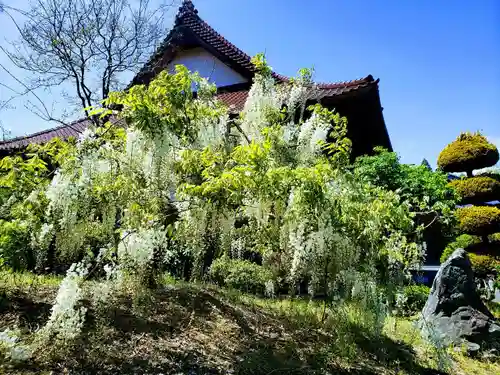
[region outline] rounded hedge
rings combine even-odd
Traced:
[[[440,263],[444,263],[449,256],[457,249],[461,248],[467,251],[470,246],[481,243],[481,238],[467,234],[464,234],[459,236],[452,242],[447,245],[442,254],[440,258]]]
[[[213,282],[219,285],[228,287],[251,293],[260,294],[265,294],[266,283],[273,278],[272,272],[264,267],[246,260],[235,259],[231,259],[227,256],[223,256],[212,263],[209,273]]]
[[[456,190],[461,198],[461,203],[466,204],[478,204],[491,201],[500,200],[500,181],[497,180],[488,176],[480,176],[450,181],[449,185]]]
[[[474,273],[478,276],[483,276],[483,277],[487,275],[495,272],[497,266],[500,265],[499,258],[492,255],[482,255],[480,254],[468,253]]]
[[[458,237],[445,248],[440,258],[440,263],[444,263],[447,259],[456,249],[461,248],[465,249],[469,256],[473,270],[477,276],[484,276],[493,272],[497,266],[500,266],[500,240],[500,236],[496,235],[489,236],[490,243],[483,243],[479,237],[465,234]]]
[[[499,153],[497,147],[488,141],[485,137],[478,133],[473,134],[469,133],[462,133],[457,139],[445,147],[438,157],[438,167],[445,172],[466,172],[495,165],[499,159]]]
[[[473,235],[484,236],[500,232],[500,208],[489,206],[470,206],[458,209],[456,212],[459,223],[459,227],[462,232]]]

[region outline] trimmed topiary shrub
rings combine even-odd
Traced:
[[[499,153],[497,147],[491,143],[483,136],[479,133],[462,133],[457,139],[445,147],[438,157],[438,164],[439,168],[446,172],[467,172],[470,177],[473,170],[492,166],[499,161]]]
[[[464,234],[459,236],[452,242],[447,245],[442,254],[440,258],[440,263],[444,263],[449,256],[457,249],[462,248],[468,250],[472,245],[481,243],[481,238],[467,234]]]
[[[481,203],[494,201],[500,199],[500,181],[486,175],[474,176],[476,177],[462,179],[458,180],[454,180],[449,183],[450,186],[455,189],[461,198],[461,203],[464,204],[482,204]]]
[[[489,242],[483,242],[475,243],[469,246],[466,250],[469,252],[482,255],[489,255],[500,256],[500,242],[491,240],[491,236],[489,236]]]
[[[475,275],[480,282],[482,292],[488,300],[492,295],[489,285],[491,274],[495,275],[500,266],[499,258],[500,252],[500,242],[497,242],[497,232],[500,232],[500,207],[484,205],[485,203],[500,200],[500,174],[493,172],[482,173],[474,177],[473,170],[490,167],[496,164],[499,159],[498,148],[479,133],[462,133],[458,138],[447,146],[440,154],[438,160],[438,165],[444,172],[467,172],[467,177],[448,183],[460,196],[462,204],[476,204],[477,206],[462,207],[456,211],[460,230],[470,235],[480,236],[481,240],[471,236],[458,238],[455,242],[448,245],[441,257],[441,262],[445,261],[456,248],[463,248],[468,252]]]
[[[500,173],[494,172],[486,172],[478,175],[478,176],[482,176],[489,177],[499,182],[500,182]]]
[[[225,286],[246,292],[258,294],[264,294],[266,282],[272,279],[272,274],[270,270],[246,260],[235,259],[231,259],[227,256],[223,256],[213,262],[210,268],[210,276],[212,281],[221,286]]]
[[[489,237],[491,242],[487,244],[483,243],[479,237],[465,234],[458,237],[445,248],[440,258],[440,262],[444,263],[451,254],[458,248],[462,248],[469,252],[469,256],[471,261],[472,267],[476,275],[480,277],[483,277],[494,272],[496,267],[500,265],[500,257],[495,254],[500,254],[500,241],[498,242],[494,240],[493,236]]]
[[[469,256],[474,272],[478,277],[484,277],[489,274],[496,273],[496,266],[500,266],[500,262],[498,258],[492,255],[483,255],[471,253]]]
[[[490,236],[490,241],[500,243],[500,233],[495,233]]]
[[[500,209],[495,207],[487,206],[470,206],[468,207],[464,207],[457,210],[457,215],[459,223],[459,227],[462,232],[473,235],[486,236],[500,231]]]

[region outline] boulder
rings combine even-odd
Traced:
[[[441,266],[434,280],[429,297],[423,309],[419,324],[423,334],[433,341],[440,340],[440,345],[466,345],[470,352],[476,352],[483,347],[488,347],[500,341],[500,326],[489,311],[482,301],[476,289],[473,272],[469,258],[465,250],[457,249]]]

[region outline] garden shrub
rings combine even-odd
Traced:
[[[439,217],[439,221],[443,223],[451,221],[453,209],[458,201],[458,196],[448,183],[447,175],[441,171],[433,171],[425,165],[410,165],[401,163],[398,156],[395,152],[391,152],[376,146],[374,155],[358,157],[354,164],[354,173],[364,180],[388,190],[397,191],[401,198],[410,204],[413,212],[417,213],[424,212],[435,212]],[[431,220],[435,218],[434,214]]]
[[[488,236],[489,239],[487,243],[482,241],[478,243],[471,244],[467,249],[467,251],[472,252],[477,254],[488,255],[493,255],[495,256],[500,255],[500,241],[491,240],[491,236]]]
[[[496,272],[496,267],[500,265],[499,259],[493,255],[488,255],[484,254],[484,255],[473,253],[469,253],[469,256],[473,270],[476,276],[481,277],[491,274]]]
[[[72,139],[67,142],[56,138],[42,145],[31,144],[26,149],[0,159],[0,215],[4,221],[0,222],[0,256],[13,268],[17,270],[44,270],[54,265],[46,263],[51,257],[46,257],[50,243],[50,237],[48,242],[43,237],[52,226],[45,224],[43,219],[47,212],[48,201],[45,192],[52,179],[55,168],[70,160],[74,147],[74,143]]]
[[[499,159],[498,148],[478,132],[476,133],[463,133],[453,142],[446,146],[439,156],[438,165],[445,172],[467,172],[467,178],[453,181],[449,184],[460,194],[462,204],[476,204],[476,206],[468,206],[460,208],[456,211],[458,222],[458,228],[461,232],[473,235],[480,236],[481,240],[464,237],[462,244],[453,243],[448,245],[442,255],[441,260],[445,260],[453,250],[459,247],[463,247],[469,252],[469,256],[478,284],[478,288],[482,296],[487,299],[493,298],[494,293],[490,286],[490,275],[495,274],[495,270],[498,266],[496,257],[500,252],[500,245],[491,236],[500,231],[500,208],[485,204],[500,199],[500,184],[499,175],[493,171],[486,172],[473,176],[473,170],[490,167],[496,164]]]
[[[496,242],[500,243],[500,233],[495,233],[491,235],[490,236],[490,241],[495,242]]]
[[[447,174],[439,170],[433,171],[427,164],[417,165],[412,165],[401,163],[397,153],[388,151],[376,146],[374,155],[358,157],[353,166],[354,174],[363,180],[387,190],[397,192],[401,199],[409,204],[414,215],[414,224],[423,228],[422,234],[427,246],[427,259],[436,260],[456,227],[456,218],[454,212],[459,201],[459,194],[449,185]]]
[[[480,176],[488,177],[500,182],[500,171],[499,173],[497,168],[493,169],[489,168],[491,169],[487,169],[483,172],[477,175]]]
[[[461,248],[467,250],[471,245],[481,243],[481,238],[467,234],[464,234],[459,236],[452,242],[447,245],[442,254],[440,258],[440,263],[444,263],[449,256],[457,249]]]
[[[456,211],[459,223],[459,228],[462,232],[473,235],[486,236],[500,231],[500,209],[495,207],[485,206],[470,206],[466,207],[462,207]]]
[[[420,312],[423,308],[429,296],[430,292],[430,287],[423,285],[411,285],[404,288],[402,296],[400,297],[402,300],[401,304],[398,309],[399,314],[405,316],[411,316],[416,314]]]
[[[499,152],[495,145],[491,143],[483,136],[479,133],[462,133],[457,139],[445,147],[438,157],[438,164],[439,168],[446,172],[472,172],[472,170],[493,166],[499,161]]]
[[[486,202],[494,201],[500,199],[500,181],[485,175],[476,176],[474,177],[450,181],[450,186],[454,188],[460,196],[462,204],[480,204]]]
[[[458,237],[446,247],[441,256],[440,261],[443,264],[449,256],[457,249],[461,248],[467,251],[469,256],[474,273],[480,277],[490,274],[494,271],[497,266],[500,266],[499,257],[495,254],[500,254],[500,251],[495,251],[495,249],[500,249],[500,243],[493,241],[487,244],[483,243],[479,237],[465,234]]]
[[[0,220],[0,267],[6,267],[15,271],[19,271],[29,269],[33,269],[35,261],[33,252],[31,250],[29,241],[30,237],[30,230],[26,223],[24,223],[18,220],[10,221]]]
[[[221,286],[225,286],[246,292],[263,294],[267,283],[272,279],[272,275],[271,271],[262,266],[256,264],[246,260],[234,259],[224,256],[214,261],[211,266],[209,272],[211,280]]]

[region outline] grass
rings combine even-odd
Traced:
[[[308,374],[407,375],[445,374],[437,370],[438,355],[421,337],[410,319],[387,319],[382,336],[375,333],[365,312],[353,305],[328,309],[324,317],[322,304],[301,299],[263,299],[212,286],[181,283],[166,279],[163,287],[153,292],[143,294],[140,300],[125,296],[104,313],[90,304],[84,332],[78,342],[56,350],[39,351],[30,363],[16,367],[0,366],[0,373],[21,374],[60,374],[232,374],[279,375]],[[16,326],[25,332],[27,337],[47,320],[57,290],[58,278],[27,275],[0,274],[0,290],[5,291],[0,308],[0,329]],[[476,360],[455,352],[450,352],[450,366],[447,373],[460,375],[477,374],[500,374],[500,363]]]
[[[26,291],[27,290],[33,289],[57,287],[62,280],[62,276],[44,275],[37,275],[32,273],[26,272],[21,273],[17,272],[4,271],[0,271],[0,285],[5,288],[9,290],[14,290],[21,289]]]

